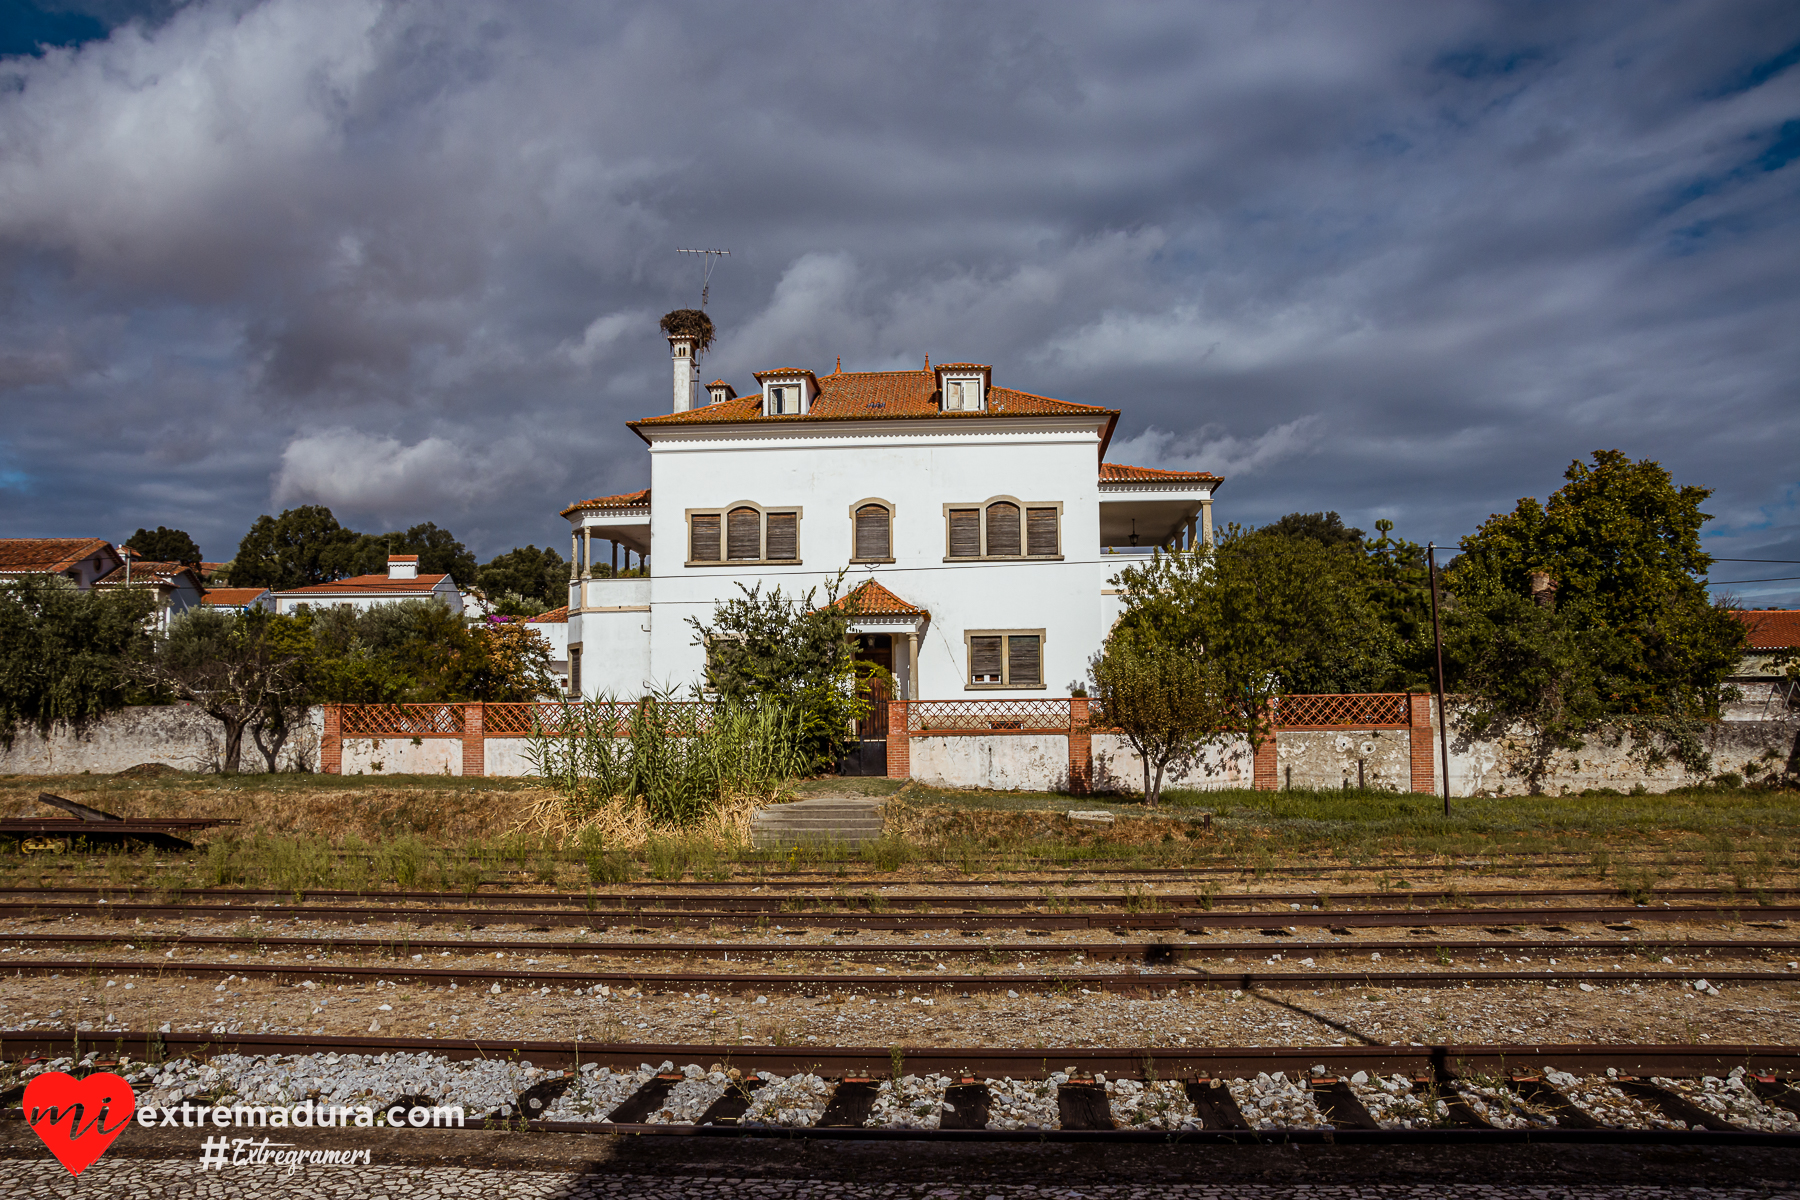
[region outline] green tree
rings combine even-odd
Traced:
[[[328,507],[309,505],[283,511],[279,517],[260,516],[241,541],[232,564],[230,579],[232,586],[258,586],[280,591],[335,580],[350,574],[353,552],[360,535],[340,525]]]
[[[29,576],[0,585],[0,745],[10,746],[20,723],[31,724],[46,733],[59,720],[79,729],[94,718],[124,706],[132,696],[135,684],[125,665],[149,644],[144,624],[156,602],[148,589],[108,589],[79,592],[64,579]]]
[[[1495,515],[1461,543],[1461,553],[1445,574],[1449,614],[1446,638],[1461,689],[1473,694],[1463,719],[1474,733],[1521,721],[1541,731],[1540,760],[1553,748],[1577,749],[1602,719],[1622,718],[1645,753],[1658,756],[1666,745],[1692,766],[1704,757],[1695,734],[1697,721],[1717,715],[1725,680],[1741,656],[1747,633],[1725,603],[1710,600],[1703,582],[1712,561],[1699,544],[1709,489],[1677,485],[1661,464],[1612,450],[1593,452],[1590,463],[1573,462],[1546,504],[1527,496],[1508,514]]]
[[[185,531],[158,526],[154,531],[140,528],[133,534],[128,543],[130,550],[139,558],[150,561],[163,562],[197,563],[202,560],[201,550]]]
[[[1308,513],[1290,513],[1259,529],[1264,535],[1311,540],[1327,547],[1361,547],[1365,536],[1361,529],[1345,526],[1336,511]]]
[[[1171,762],[1190,759],[1236,724],[1234,710],[1214,662],[1152,638],[1117,630],[1088,664],[1093,690],[1104,724],[1119,730],[1140,757],[1143,765],[1145,805],[1157,807],[1165,773]]]
[[[349,551],[347,574],[385,574],[390,555],[417,555],[419,574],[448,574],[460,589],[476,583],[477,569],[475,557],[451,532],[428,521],[401,532],[359,535]]]
[[[480,568],[476,582],[494,604],[508,615],[531,616],[566,604],[569,591],[569,564],[552,548],[539,549],[532,544],[496,556]],[[505,597],[516,596],[519,600],[509,605]],[[516,609],[529,608],[531,611],[508,611],[508,607]]]
[[[523,623],[485,622],[473,626],[440,602],[420,599],[378,605],[359,611],[336,609],[301,614],[310,646],[306,656],[309,693],[320,702],[359,703],[486,701],[531,701],[555,692],[547,644]]]
[[[275,723],[280,732],[276,740],[262,742],[272,771],[290,725],[288,713],[304,694],[304,676],[300,656],[283,650],[271,636],[266,614],[236,614],[198,606],[173,620],[167,637],[135,664],[134,673],[145,685],[196,705],[223,726],[222,773],[235,775],[240,769],[244,733]]]
[[[816,604],[817,588],[795,598],[778,587],[768,593],[739,584],[741,595],[718,604],[711,625],[688,617],[696,632],[696,643],[707,648],[707,685],[726,700],[751,705],[771,699],[796,713],[801,723],[799,733],[813,770],[824,770],[836,765],[847,747],[853,722],[866,715],[868,704],[858,684],[855,640],[849,630],[858,613],[852,599],[838,597],[842,576],[827,585],[824,604]]]

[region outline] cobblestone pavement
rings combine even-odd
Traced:
[[[93,1197],[145,1200],[322,1200],[333,1198],[467,1197],[471,1200],[581,1200],[622,1197],[662,1200],[746,1197],[893,1200],[1325,1200],[1432,1200],[1439,1197],[1476,1200],[1679,1200],[1779,1196],[1785,1193],[1759,1188],[1680,1188],[1594,1185],[1370,1184],[1265,1185],[1178,1183],[1091,1185],[872,1183],[837,1180],[762,1179],[713,1176],[576,1175],[562,1172],[444,1168],[369,1167],[301,1171],[290,1175],[279,1169],[239,1168],[201,1174],[192,1161],[101,1160],[74,1179],[57,1163],[0,1162],[0,1194],[87,1200]]]

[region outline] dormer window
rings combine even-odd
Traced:
[[[980,411],[983,407],[982,382],[980,378],[945,379],[943,407],[945,411]]]

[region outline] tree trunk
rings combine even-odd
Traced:
[[[1169,758],[1165,757],[1159,760],[1156,768],[1154,782],[1154,792],[1150,793],[1145,807],[1154,808],[1159,807],[1161,785]]]
[[[1147,746],[1138,746],[1139,752],[1143,763],[1145,807],[1154,807],[1156,803],[1156,796],[1152,783],[1152,768],[1151,764],[1152,756]]]
[[[275,774],[278,770],[278,757],[290,735],[291,731],[285,708],[277,708],[271,713],[265,713],[250,726],[252,738],[266,762],[268,773]],[[266,729],[270,734],[267,744],[263,736]]]
[[[221,770],[223,774],[235,775],[239,772],[244,731],[249,721],[248,717],[232,713],[214,712],[214,716],[224,724],[224,755]]]

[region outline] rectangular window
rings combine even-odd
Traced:
[[[972,636],[969,641],[971,683],[1002,683],[1002,636]]]
[[[1027,512],[1027,554],[1031,556],[1054,556],[1059,553],[1058,520],[1059,514],[1056,508],[1029,508]]]
[[[981,556],[980,521],[980,509],[952,509],[949,514],[949,556],[955,558],[973,558]]]
[[[772,561],[789,561],[797,559],[797,513],[788,512],[784,513],[771,513],[767,515],[766,558]]]
[[[799,562],[798,527],[801,509],[767,512],[749,503],[725,511],[688,512],[690,548],[688,564],[778,562]]]
[[[690,561],[717,561],[721,558],[720,549],[721,517],[716,513],[702,513],[691,516],[690,535]]]
[[[965,632],[968,661],[967,686],[971,688],[1044,688],[1042,654],[1044,630],[995,631],[983,630]]]
[[[986,510],[987,524],[987,556],[1018,556],[1021,552],[1020,510],[1018,505],[1002,501],[989,505]]]
[[[868,504],[857,509],[854,518],[854,558],[860,560],[886,560],[892,558],[890,549],[891,513],[885,506],[878,504]]]
[[[582,650],[578,646],[569,648],[569,693],[576,698],[580,698],[582,694],[581,687],[581,664]]]

